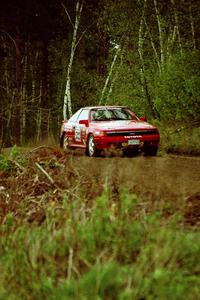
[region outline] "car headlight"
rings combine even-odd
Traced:
[[[96,136],[105,136],[106,134],[104,131],[96,130],[94,132],[95,137]]]

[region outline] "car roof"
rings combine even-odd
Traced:
[[[89,110],[93,109],[97,109],[110,108],[127,108],[127,106],[113,105],[106,105],[102,106],[90,106],[80,108],[82,109],[91,109]]]

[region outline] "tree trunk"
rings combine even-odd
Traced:
[[[40,119],[41,117],[40,126],[41,126],[40,131],[41,131],[40,134],[41,140],[45,140],[48,138],[49,130],[48,122],[49,106],[49,75],[48,69],[49,63],[48,56],[49,58],[48,45],[48,41],[44,41],[43,44],[42,55],[43,53],[42,68],[42,74],[40,92],[41,90],[41,109],[40,114],[41,112]]]
[[[153,105],[150,94],[149,93],[147,81],[145,71],[145,67],[143,55],[144,34],[144,18],[146,7],[146,0],[144,0],[144,3],[143,10],[140,22],[139,31],[138,47],[138,51],[140,59],[141,65],[141,77],[142,91],[145,97],[147,105],[147,107],[150,113],[154,118],[157,117],[157,114],[153,106]]]
[[[175,26],[178,38],[178,42],[180,51],[182,52],[182,45],[180,33],[179,27],[179,23],[177,10],[175,5],[175,1],[173,0],[171,0],[171,1],[173,8],[174,14]]]
[[[26,124],[26,120],[27,102],[27,73],[28,69],[27,52],[28,48],[26,42],[25,46],[24,57],[24,70],[23,74],[24,74],[22,86],[22,94],[21,111],[21,118],[20,123],[21,121],[20,128],[21,128],[20,135],[20,140],[22,144],[25,140]]]
[[[34,66],[38,65],[37,64],[37,60],[39,55],[39,51],[36,51],[35,56],[36,57],[33,57],[33,53],[32,53],[33,51],[31,47],[31,44],[29,44],[29,59],[30,63],[29,64],[30,72],[31,88],[31,103],[33,104],[35,100],[36,96],[36,78],[34,70]]]
[[[22,59],[21,52],[21,41],[20,37],[19,32],[17,32],[17,36],[15,41],[16,49],[16,77],[15,104],[15,112],[13,128],[14,129],[13,132],[15,132],[15,143],[18,145],[22,144],[21,143],[21,93],[22,73],[22,67],[21,63]]]
[[[3,115],[3,130],[2,135],[1,148],[5,146],[9,146],[11,143],[11,138],[12,140],[11,133],[11,123],[12,115],[14,108],[14,102],[15,94],[15,90],[13,90],[13,93],[11,97],[10,102],[8,106]]]
[[[103,76],[106,74],[106,67],[105,62],[107,59],[108,55],[109,39],[106,33],[99,32],[98,35],[99,37],[97,45],[97,71],[98,75]]]
[[[82,9],[83,7],[83,2],[79,3],[81,2],[78,0],[76,4],[76,15],[73,33],[73,36],[71,45],[71,49],[70,58],[67,69],[66,84],[64,97],[63,110],[63,117],[65,121],[67,118],[67,110],[70,118],[72,116],[72,112],[71,93],[71,73],[74,56],[77,44],[77,35],[80,21]],[[65,7],[66,6],[63,6],[67,15],[70,20],[69,15]]]
[[[157,65],[160,73],[161,73],[161,66],[159,57],[155,44],[153,40],[153,38],[150,31],[148,24],[147,24],[145,16],[143,16],[143,19],[148,33],[150,40],[151,44],[154,54]]]
[[[120,62],[120,63],[117,70],[116,71],[114,75],[110,84],[110,87],[108,93],[107,92],[106,102],[105,104],[108,102],[113,89],[115,83],[118,77],[119,73],[119,67],[121,67],[123,63],[124,49],[121,49]]]
[[[4,74],[5,88],[8,96],[9,92],[10,94],[9,83],[9,78],[8,67],[8,63],[7,59],[8,61],[7,55],[6,55],[3,60],[5,70]],[[7,52],[7,48],[5,40],[3,36],[1,37],[2,39],[2,46],[5,54]]]
[[[163,35],[163,31],[162,27],[160,14],[157,6],[157,0],[154,0],[154,4],[156,15],[158,27],[159,35],[160,52],[161,67],[163,66],[164,62],[164,46]]]
[[[174,43],[176,38],[177,32],[177,27],[178,26],[174,25],[173,30],[172,32],[172,29],[168,36],[166,48],[168,61],[170,60],[171,55],[171,51],[173,48]]]
[[[189,7],[190,22],[192,36],[193,46],[193,47],[196,51],[196,44],[195,33],[194,20],[192,14],[192,5],[190,0]]]
[[[109,72],[104,85],[102,92],[101,97],[99,101],[99,105],[101,105],[102,102],[105,94],[105,92],[107,88],[109,82],[112,75],[115,64],[121,50],[121,46],[119,44],[116,50],[115,54],[113,58]]]
[[[42,87],[42,80],[40,83],[40,95],[38,103],[37,115],[36,120],[36,142],[39,143],[41,139],[41,130],[42,114],[41,103]]]

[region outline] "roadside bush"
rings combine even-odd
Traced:
[[[168,153],[184,154],[193,155],[200,155],[200,129],[199,127],[195,127],[179,124],[171,126],[163,124],[159,126],[161,134],[161,150],[163,150]]]
[[[20,164],[24,165],[26,161],[25,158],[15,144],[10,150],[9,152],[3,155],[0,155],[0,171],[11,171],[15,166],[20,167],[19,163]]]
[[[5,157],[2,155],[0,155],[0,171],[9,171],[11,169],[11,165],[12,165],[10,161]]]

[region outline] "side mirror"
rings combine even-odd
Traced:
[[[142,116],[144,117],[140,117],[140,120],[146,122],[147,120],[146,116]]]
[[[80,119],[79,124],[82,124],[86,126],[87,128],[89,125],[89,121],[87,120],[81,120]]]

